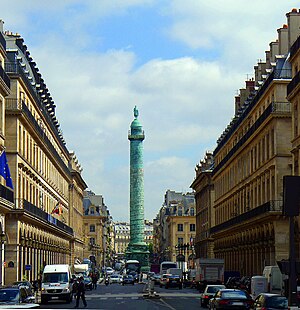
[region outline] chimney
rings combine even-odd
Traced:
[[[3,25],[4,27],[4,22],[1,18],[0,20],[0,32],[3,33],[4,32],[3,28],[4,29]]]
[[[253,80],[250,80],[246,81],[246,88],[249,92],[250,94],[253,90],[254,92],[255,87],[254,89],[255,85],[255,81]]]
[[[235,114],[237,114],[237,112],[241,106],[240,101],[240,96],[235,96]]]
[[[274,42],[271,42],[270,45],[270,62],[273,63],[276,61],[276,55],[279,55],[279,45],[278,41]]]
[[[288,47],[290,50],[290,48],[297,39],[300,34],[300,13],[297,9],[293,8],[292,11],[286,14],[287,18],[288,26]]]
[[[271,60],[270,62],[271,52],[269,51],[265,51],[266,59],[266,68],[269,69],[271,68]]]
[[[279,55],[285,55],[287,54],[289,50],[288,40],[288,36],[289,30],[288,32],[288,27],[287,25],[283,25],[283,27],[278,29],[277,30],[278,34],[279,48]]]

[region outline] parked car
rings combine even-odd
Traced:
[[[116,283],[120,284],[122,281],[122,276],[118,274],[113,274],[111,275],[109,280],[110,284]]]
[[[164,286],[165,286],[167,280],[167,276],[171,274],[163,274],[162,276],[161,274],[160,280],[160,284],[159,284],[161,288]]]
[[[264,293],[260,293],[256,298],[254,302],[254,308],[252,309],[259,310],[288,309],[288,302],[287,298],[278,294]]]
[[[200,299],[201,307],[207,307],[210,299],[215,295],[217,291],[221,290],[219,289],[223,289],[227,288],[223,285],[207,285],[205,289],[204,288],[204,292],[200,295]]]
[[[105,271],[106,275],[110,275],[114,273],[115,272],[114,269],[113,269],[110,267],[106,267]]]
[[[167,275],[165,286],[166,290],[167,289],[171,287],[179,287],[177,288],[182,289],[183,286],[182,279],[179,275],[175,275],[171,274],[169,275]]]
[[[215,310],[218,309],[243,309],[247,310],[252,308],[254,302],[250,295],[245,291],[236,289],[220,289],[209,301],[209,309]]]
[[[33,286],[30,281],[16,281],[11,284],[13,285],[21,286],[25,286],[29,287],[32,292],[33,293],[34,293],[34,289]]]
[[[139,282],[139,274],[137,272],[133,271],[132,271],[128,274],[131,275],[132,275],[135,281],[135,282]]]
[[[135,285],[134,284],[135,281],[132,275],[124,275],[122,279],[122,285],[129,284]]]
[[[85,288],[91,290],[93,289],[93,285],[91,277],[84,276],[83,279],[84,277],[84,282]]]
[[[160,284],[160,280],[161,276],[160,274],[155,274],[153,277],[154,283],[158,285]]]
[[[24,308],[38,308],[39,304],[35,303],[35,298],[32,294],[32,290],[27,287],[29,286],[13,285],[15,286],[8,287],[4,287],[0,288],[0,309],[15,308],[21,308],[24,304]]]

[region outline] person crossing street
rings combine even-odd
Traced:
[[[79,282],[77,287],[76,298],[76,304],[74,308],[78,308],[79,306],[80,299],[81,297],[84,307],[87,307],[87,303],[85,297],[85,285],[83,280],[84,280],[83,276],[82,275],[79,279]]]

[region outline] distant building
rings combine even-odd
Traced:
[[[109,220],[110,218],[109,211],[104,203],[104,199],[102,195],[97,195],[91,191],[85,191],[83,201],[84,215],[83,219],[84,225],[84,229],[85,243],[84,254],[85,258],[89,258],[94,262],[96,266],[101,267],[105,266],[107,261],[109,251],[110,251],[108,244],[109,244]]]

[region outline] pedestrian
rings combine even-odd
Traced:
[[[78,308],[80,299],[81,297],[83,302],[84,307],[87,307],[87,303],[85,297],[85,285],[83,280],[83,276],[80,276],[77,289],[76,296],[76,306],[73,308]]]
[[[94,272],[92,276],[93,289],[97,289],[97,284],[98,278],[96,274]]]

